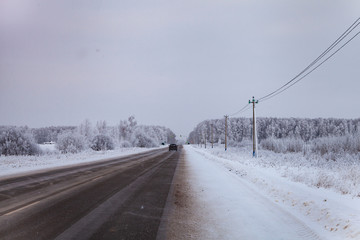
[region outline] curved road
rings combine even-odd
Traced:
[[[177,152],[170,152],[165,148],[110,160],[51,170],[0,180],[0,239],[126,239],[156,239],[157,234],[166,201],[178,161],[181,149]]]

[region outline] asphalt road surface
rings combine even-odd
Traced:
[[[156,239],[157,233],[181,150],[170,152],[165,148],[126,157],[116,158],[110,160],[39,172],[0,180],[0,239],[47,239],[152,239]]]

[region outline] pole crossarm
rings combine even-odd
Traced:
[[[254,104],[258,104],[259,102],[257,99],[256,101],[253,95],[252,100],[249,100],[249,104],[253,103]]]

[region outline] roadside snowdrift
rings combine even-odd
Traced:
[[[70,154],[62,154],[55,152],[51,154],[52,150],[50,146],[48,149],[49,153],[44,155],[34,156],[0,156],[0,177],[32,171],[37,170],[57,167],[64,166],[81,163],[103,160],[114,157],[119,157],[147,151],[157,148],[121,148],[113,150],[103,151],[96,151],[90,150],[84,151],[80,153]]]

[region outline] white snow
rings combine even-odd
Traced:
[[[129,148],[120,148],[113,150],[103,151],[99,151],[87,150],[79,153],[73,154],[60,154],[54,150],[54,145],[42,145],[41,148],[47,150],[47,154],[36,156],[0,156],[0,177],[1,177],[43,169],[58,167],[82,163],[96,161],[105,160],[111,158],[129,155],[142,152],[148,151],[155,148],[141,148],[137,147]]]
[[[202,149],[190,146],[185,146],[185,159],[189,166],[193,188],[196,192],[197,200],[204,205],[196,214],[204,215],[202,222],[208,230],[204,235],[208,239],[256,239],[360,239],[360,198],[349,194],[342,194],[334,189],[319,188],[300,182],[295,182],[290,178],[283,176],[281,169],[270,164],[261,164],[267,158],[257,159],[251,157],[251,150],[248,155],[240,154],[238,150],[225,151],[221,148],[211,149]]]
[[[57,152],[56,145],[54,144],[38,144],[39,147],[43,153],[53,153]]]

